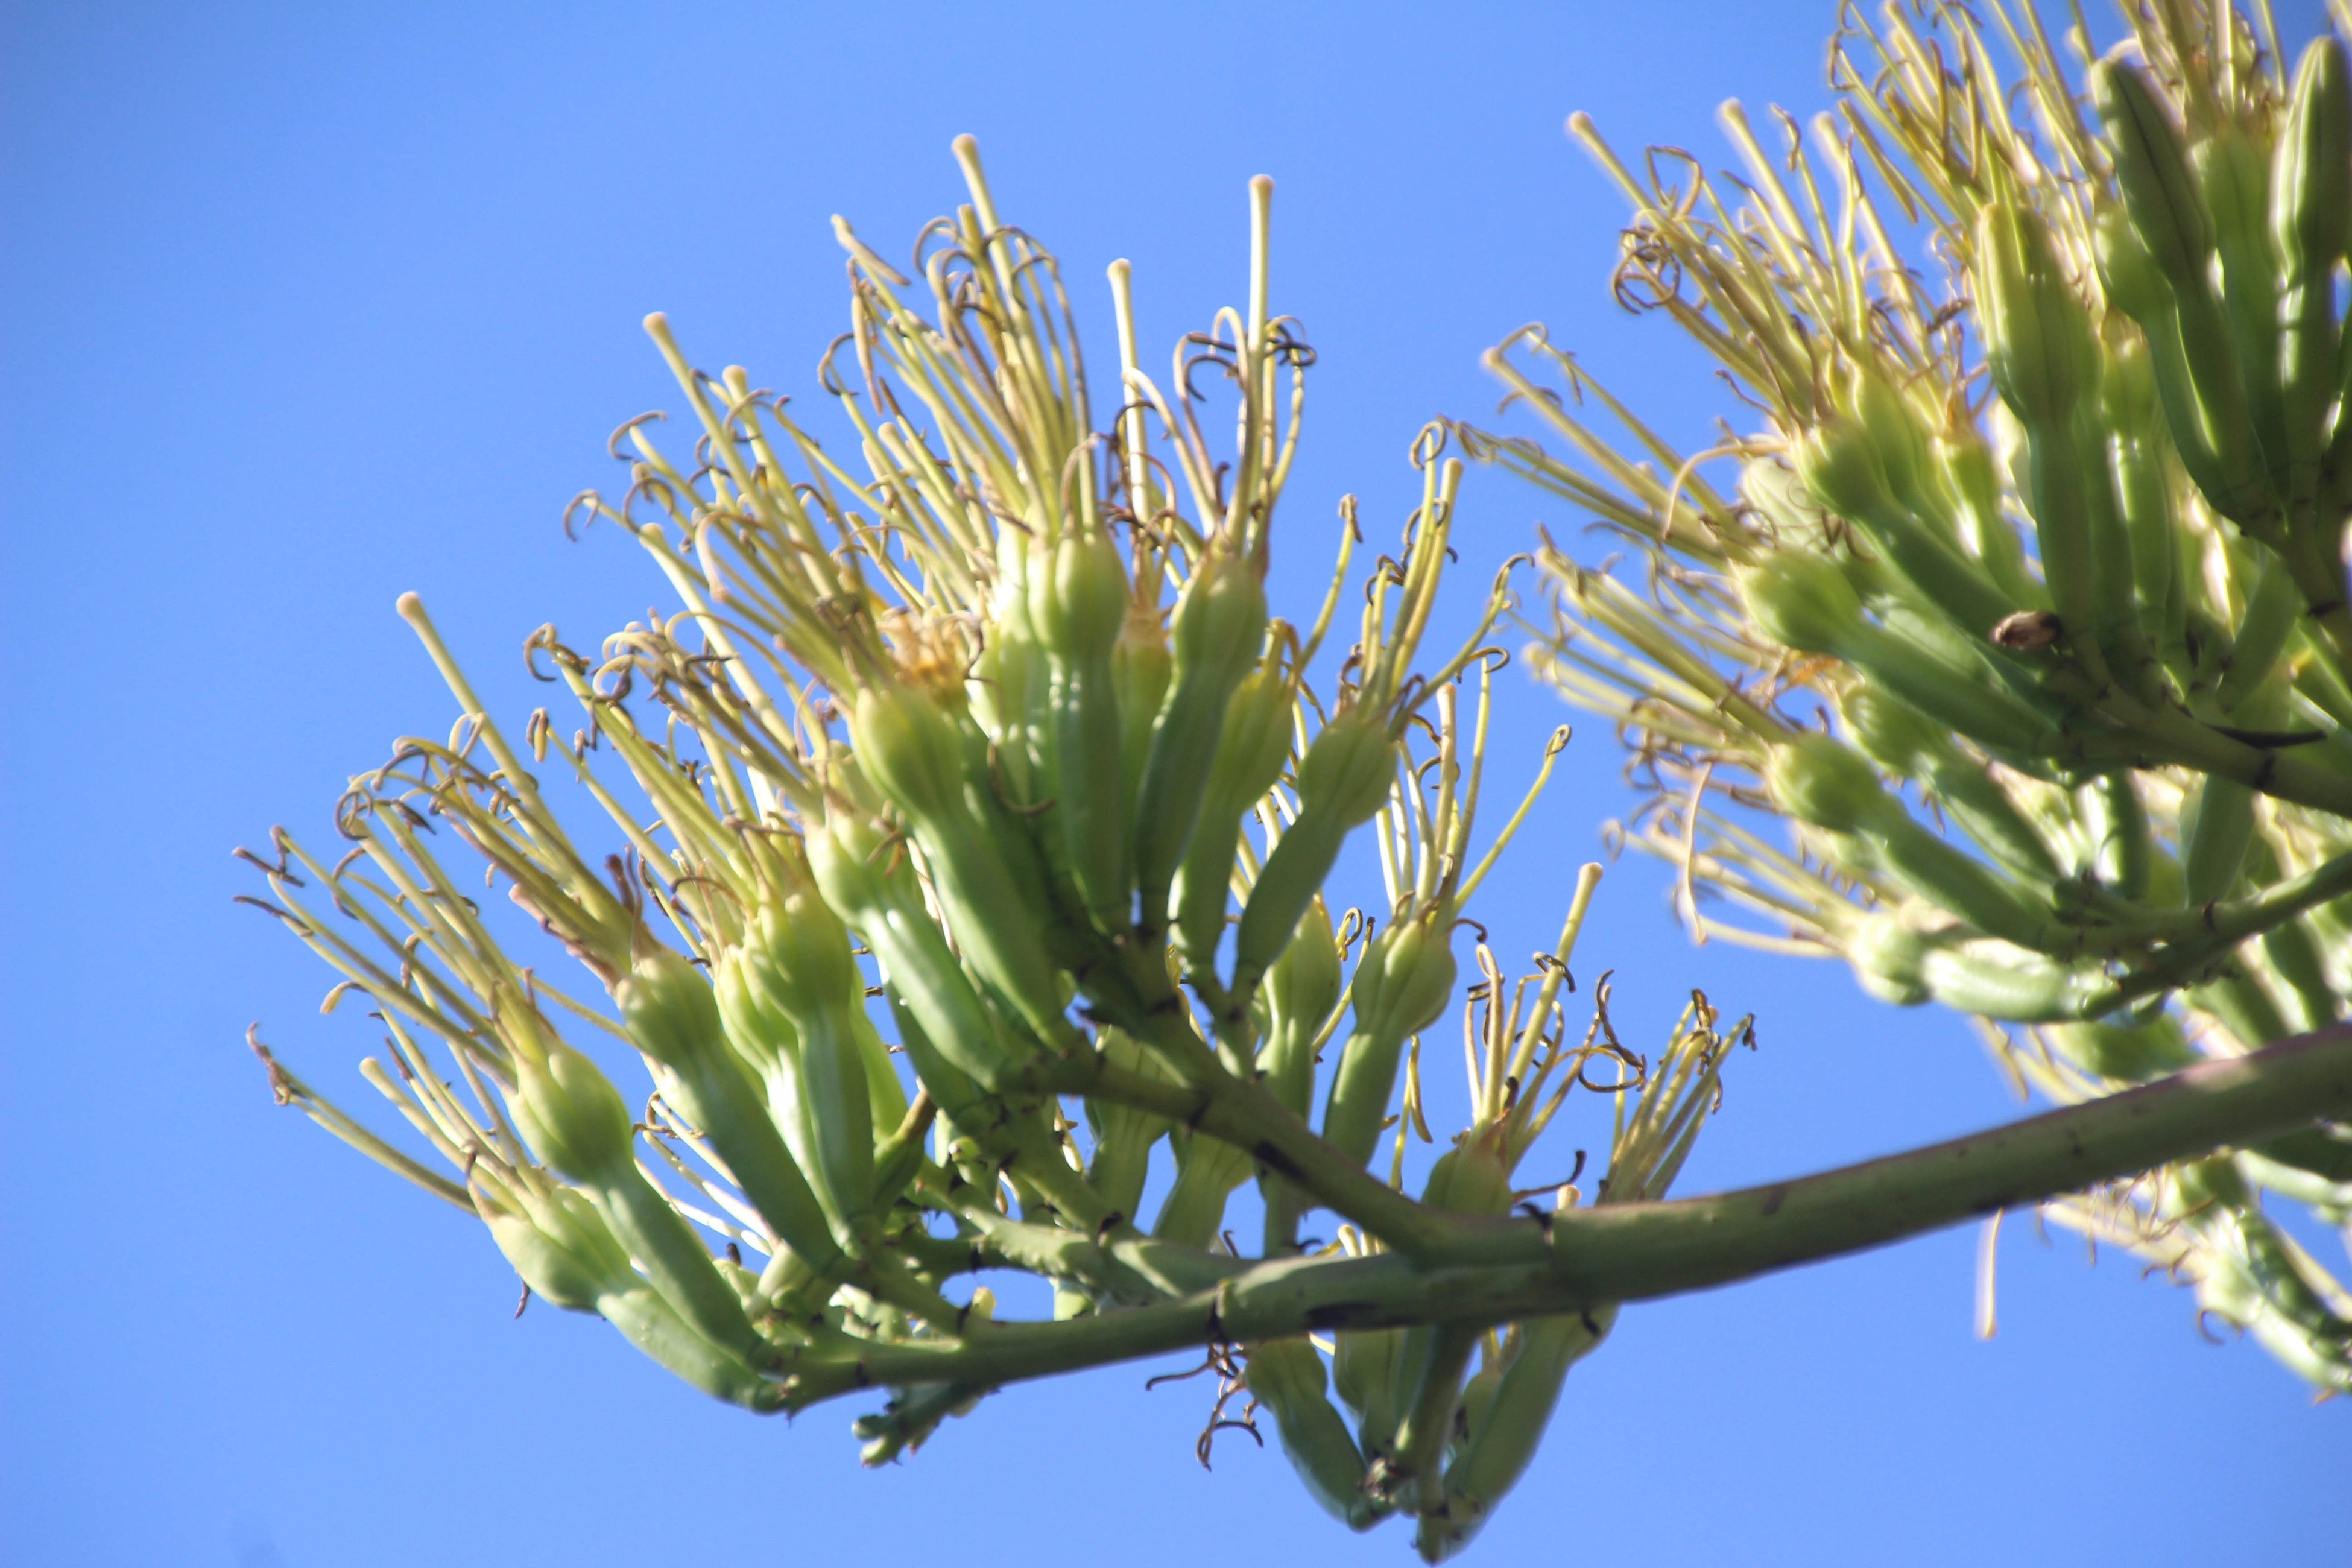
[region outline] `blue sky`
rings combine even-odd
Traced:
[[[539,1310],[511,1322],[514,1280],[482,1234],[274,1107],[240,1037],[250,1021],[314,1081],[358,1104],[363,1025],[315,1014],[324,973],[231,894],[250,889],[227,852],[281,821],[319,838],[342,780],[451,711],[391,603],[418,589],[491,701],[518,715],[535,702],[516,649],[544,621],[585,642],[666,597],[617,534],[564,541],[562,503],[611,475],[605,432],[675,395],[636,321],[662,308],[699,363],[734,363],[814,404],[815,357],[845,317],[833,212],[892,257],[959,194],[949,139],[978,135],[1003,211],[1057,249],[1099,356],[1109,353],[1106,262],[1133,258],[1149,359],[1243,289],[1248,175],[1277,178],[1275,295],[1320,352],[1276,593],[1295,609],[1317,585],[1333,505],[1351,489],[1386,531],[1412,502],[1405,447],[1424,419],[1490,409],[1478,350],[1534,319],[1674,436],[1698,438],[1722,407],[1704,368],[1664,324],[1618,313],[1605,289],[1620,208],[1559,128],[1582,107],[1624,148],[1675,141],[1715,156],[1718,100],[1817,107],[1830,6],[1661,0],[1642,6],[1493,4],[1459,16],[1400,5],[0,6],[0,401],[5,615],[19,664],[5,731],[6,1156],[0,1167],[0,1558],[28,1564],[346,1565],[935,1558],[982,1565],[1093,1552],[1151,1564],[1223,1549],[1318,1562],[1410,1560],[1401,1527],[1354,1541],[1322,1520],[1276,1457],[1229,1442],[1208,1474],[1191,1457],[1206,1395],[1125,1367],[1003,1394],[898,1469],[860,1474],[844,1406],[761,1424],[673,1384],[595,1323]],[[1971,1337],[1972,1232],[1637,1310],[1574,1377],[1541,1461],[1472,1560],[1702,1563],[2248,1562],[2352,1540],[2352,1405],[2319,1406],[2257,1350],[2202,1343],[2186,1295],[2014,1223],[2003,1246],[2001,1336]],[[1651,866],[1614,868],[1578,967],[1615,967],[1628,1037],[1659,1035],[1691,984],[1761,1020],[1683,1190],[1787,1174],[1979,1127],[2018,1111],[1960,1020],[1868,1004],[1843,972],[1688,946]],[[1480,913],[1518,951],[1549,938],[1572,871],[1626,799],[1609,737],[1589,724]],[[1494,475],[1474,473],[1463,513],[1464,605],[1502,556],[1582,521]],[[1497,784],[1525,777],[1559,708],[1513,677]],[[1606,1137],[1590,1111],[1560,1145]]]

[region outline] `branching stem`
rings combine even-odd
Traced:
[[[1871,1247],[2228,1145],[2243,1144],[2352,1111],[2352,1026],[2335,1026],[2232,1060],[2203,1063],[2156,1083],[1959,1139],[1789,1181],[1701,1198],[1570,1210],[1540,1222],[1442,1216],[1381,1187],[1426,1225],[1448,1231],[1441,1265],[1424,1268],[1404,1254],[1275,1260],[1246,1267],[1212,1288],[1160,1303],[1055,1324],[1001,1324],[979,1343],[870,1344],[848,1360],[812,1353],[790,1368],[786,1405],[796,1410],[871,1385],[951,1383],[984,1387],[1213,1343],[1283,1340],[1322,1330],[1444,1323],[1485,1325],[1695,1290]],[[1198,1092],[1105,1071],[1088,1077],[1087,1092],[1150,1110],[1185,1110]],[[1201,1114],[1219,1118],[1221,1138],[1251,1131],[1247,1097],[1214,1094]]]

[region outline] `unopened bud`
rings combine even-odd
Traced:
[[[683,956],[657,943],[640,941],[629,972],[614,988],[613,996],[633,1043],[649,1058],[672,1068],[682,1068],[722,1041],[720,1019],[710,983]]]
[[[539,1160],[568,1179],[594,1184],[633,1164],[633,1118],[619,1093],[590,1058],[559,1040],[550,1038],[536,1055],[518,1049],[514,1054],[519,1087],[510,1103],[517,1126]]]
[[[2089,77],[2094,100],[2109,137],[2117,181],[2132,226],[2156,265],[2175,289],[2205,288],[2204,269],[2214,247],[2213,227],[2189,173],[2180,134],[2163,103],[2136,68],[2116,60],[2102,60],[2092,67]]]
[[[2031,428],[2061,430],[2072,416],[2097,362],[2086,310],[2060,269],[2042,219],[2029,208],[1997,201],[1987,205],[1977,228],[1979,299],[1990,370],[2003,399]]]
[[[1871,826],[1885,811],[1888,801],[1875,772],[1861,754],[1832,737],[1804,731],[1775,749],[1767,774],[1767,786],[1778,806],[1801,821],[1835,832],[1854,832]]]
[[[1031,582],[1031,616],[1038,636],[1054,655],[1073,662],[1107,656],[1118,639],[1127,611],[1129,583],[1118,548],[1101,531],[1067,531],[1054,547],[1046,568],[1034,573]]]
[[[1888,476],[1873,437],[1860,421],[1833,412],[1807,432],[1794,452],[1798,475],[1807,489],[1831,510],[1850,519],[1868,519],[1893,501]]]
[[[917,818],[937,817],[953,811],[961,793],[962,752],[950,721],[929,693],[910,685],[895,683],[867,688],[859,693],[849,718],[856,755],[877,785],[902,809]]]
[[[2296,70],[2290,109],[2274,153],[2272,171],[2271,216],[2276,243],[2290,281],[2325,278],[2352,241],[2352,69],[2348,71],[2345,46],[2334,37],[2320,37],[2308,45]]]
[[[1750,615],[1768,635],[1785,647],[1803,652],[1832,654],[1864,621],[1859,597],[1843,572],[1832,562],[1817,554],[1795,548],[1769,552],[1737,573]]]

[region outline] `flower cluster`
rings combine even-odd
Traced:
[[[2067,1103],[2337,1024],[2352,996],[2352,626],[2344,553],[2352,506],[2352,360],[2338,308],[2352,214],[2352,84],[2341,39],[2315,40],[2288,81],[2277,38],[2231,7],[2184,3],[2125,7],[2127,37],[2102,58],[2080,27],[2055,41],[2029,5],[1889,6],[1874,24],[1853,12],[1832,53],[1837,107],[1769,150],[1736,101],[1721,116],[1745,173],[1718,179],[1685,153],[1659,150],[1637,174],[1580,118],[1571,126],[1635,205],[1617,282],[1622,302],[1670,316],[1713,356],[1758,423],[1694,454],[1675,450],[1531,329],[1488,357],[1520,402],[1576,452],[1469,431],[1470,448],[1573,501],[1639,552],[1640,576],[1544,553],[1559,614],[1541,634],[1546,673],[1570,700],[1617,721],[1645,801],[1622,833],[1675,866],[1692,931],[1790,953],[1843,956],[1870,993],[1900,1005],[1938,1001],[1979,1016],[2012,1074]],[[2352,1390],[2352,1296],[2260,1207],[2266,1188],[2341,1226],[2352,1214],[2352,1133],[2325,1125],[2051,1205],[2055,1218],[2141,1251],[2324,1390]],[[1596,403],[1628,433],[1616,443],[1586,422]]]
[[[265,1053],[278,1095],[400,1174],[479,1217],[536,1299],[601,1316],[691,1386],[759,1412],[887,1386],[888,1407],[857,1424],[871,1463],[896,1458],[1004,1381],[1203,1343],[1261,1410],[1318,1500],[1356,1527],[1408,1512],[1433,1557],[1461,1546],[1528,1464],[1570,1365],[1607,1331],[1613,1306],[1518,1322],[1464,1299],[1438,1323],[1384,1260],[1442,1261],[1464,1228],[1580,1205],[1574,1185],[1517,1189],[1517,1165],[1578,1084],[1620,1106],[1603,1202],[1658,1198],[1687,1154],[1736,1039],[1699,998],[1655,1061],[1567,1023],[1568,963],[1599,872],[1588,868],[1559,940],[1515,982],[1480,942],[1477,980],[1457,995],[1456,930],[1528,807],[1480,841],[1493,626],[1510,608],[1504,569],[1468,641],[1420,671],[1463,473],[1434,426],[1412,448],[1422,490],[1399,542],[1349,595],[1357,509],[1344,503],[1332,584],[1310,626],[1270,617],[1265,585],[1273,519],[1297,450],[1309,348],[1268,305],[1270,182],[1255,182],[1249,303],[1181,342],[1164,385],[1138,363],[1127,264],[1111,268],[1119,347],[1117,407],[1102,429],[1053,257],[997,215],[970,141],[961,142],[970,203],[925,229],[903,274],[839,222],[853,321],[822,368],[858,454],[845,465],[742,370],[696,371],[659,315],[646,321],[692,412],[692,461],[667,454],[644,419],[614,436],[631,480],[620,500],[583,493],[571,517],[624,528],[658,565],[677,605],[582,652],[545,626],[525,645],[534,670],[577,706],[574,732],[542,709],[511,739],[478,697],[414,595],[400,603],[461,710],[447,740],[407,739],[341,798],[340,860],[277,833],[270,910],[370,1004],[389,1038],[365,1073],[447,1169],[402,1151]],[[1403,1147],[1426,1131],[1418,1039],[1464,1008],[1475,1120],[1408,1197]],[[1336,911],[1323,893],[1345,842],[1373,828],[1387,905]],[[1015,1321],[957,1277],[985,1268],[1048,1281],[1053,1318]],[[1257,1258],[1235,1256],[1228,1200],[1255,1179],[1265,1218]],[[1232,450],[1211,442],[1195,381],[1223,379],[1235,404]],[[594,981],[577,992],[513,953],[543,935]],[[1320,696],[1307,674],[1346,610],[1355,636]],[[476,857],[520,914],[478,903],[453,861]],[[564,792],[602,807],[604,847],[551,807]],[[616,1053],[642,1059],[653,1092],[633,1101],[605,1070]],[[1302,1242],[1301,1219],[1318,1206],[1344,1220],[1332,1244]],[[1148,1227],[1140,1211],[1156,1161],[1173,1175]]]

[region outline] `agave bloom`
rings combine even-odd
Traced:
[[[1264,584],[1274,518],[1298,443],[1308,346],[1268,302],[1270,183],[1255,182],[1249,303],[1181,342],[1165,384],[1138,361],[1126,262],[1112,267],[1119,360],[1106,426],[1052,256],[998,216],[970,141],[959,142],[970,202],[924,230],[903,273],[835,221],[848,258],[852,322],[820,370],[857,448],[845,462],[740,369],[697,371],[660,315],[646,326],[676,375],[695,434],[689,458],[663,447],[648,416],[615,434],[626,493],[581,495],[568,518],[625,529],[660,571],[674,605],[584,651],[543,626],[525,643],[534,673],[569,700],[509,731],[487,710],[414,595],[399,601],[460,710],[447,739],[409,737],[339,802],[340,858],[278,831],[267,904],[382,1022],[386,1049],[362,1068],[424,1146],[373,1132],[263,1049],[278,1096],[403,1177],[480,1218],[533,1298],[602,1317],[691,1386],[756,1411],[791,1410],[878,1385],[894,1392],[858,1428],[870,1463],[899,1456],[1005,1380],[1204,1343],[1273,1415],[1315,1495],[1356,1525],[1412,1510],[1433,1553],[1460,1545],[1525,1467],[1570,1363],[1607,1331],[1606,1302],[1550,1328],[1496,1314],[1409,1355],[1360,1295],[1526,1197],[1575,1208],[1573,1186],[1516,1192],[1512,1172],[1576,1083],[1622,1102],[1611,1198],[1656,1198],[1689,1151],[1735,1026],[1688,1016],[1654,1070],[1613,1039],[1570,1044],[1560,986],[1598,871],[1589,870],[1539,980],[1509,997],[1485,946],[1472,994],[1478,1114],[1419,1202],[1402,1193],[1404,1140],[1419,1131],[1418,1038],[1457,1005],[1456,926],[1528,809],[1491,832],[1480,803],[1495,624],[1509,608],[1505,568],[1469,640],[1432,668],[1416,667],[1446,560],[1461,468],[1435,426],[1413,445],[1419,502],[1349,602],[1356,503],[1342,505],[1332,586],[1309,626],[1269,617]],[[1335,914],[1322,890],[1345,840],[1374,826],[1388,904]],[[1051,1284],[1053,1321],[1001,1318],[992,1292],[946,1293],[969,1270],[1016,1270]],[[1259,1259],[1215,1247],[1232,1194],[1255,1178],[1267,1215]],[[1361,1319],[1339,1344],[1350,1428],[1303,1325]],[[1355,636],[1319,696],[1307,681],[1345,605]],[[1231,389],[1234,444],[1211,439],[1199,381]],[[1322,1206],[1346,1220],[1340,1242],[1302,1245],[1300,1218]],[[1155,1221],[1138,1211],[1160,1149],[1176,1173]],[[651,1085],[625,1096],[606,1068],[634,1056]],[[473,859],[512,910],[467,891]]]
[[[1705,346],[1748,411],[1746,427],[1697,452],[1677,451],[1532,328],[1488,356],[1512,394],[1573,451],[1469,431],[1470,448],[1569,500],[1636,552],[1637,571],[1591,570],[1555,545],[1542,555],[1558,613],[1539,632],[1545,673],[1570,700],[1616,721],[1643,799],[1621,833],[1675,866],[1693,934],[1848,962],[1865,989],[1897,1005],[1938,1001],[1972,1015],[2017,1082],[2070,1104],[2338,1023],[2352,997],[2352,618],[2344,562],[2352,502],[2352,366],[2337,307],[2352,214],[2352,91],[2340,37],[2313,40],[2289,80],[2268,18],[2204,3],[2125,7],[2126,38],[2098,60],[2080,27],[2054,39],[2030,5],[1850,11],[1832,54],[1835,111],[1762,134],[1737,101],[1721,113],[1743,172],[1717,177],[1686,153],[1660,151],[1637,173],[1580,117],[1570,127],[1633,205],[1616,288],[1630,308],[1664,314]],[[2352,1389],[2352,1293],[2261,1210],[2268,1190],[2341,1227],[2352,1215],[2352,1132],[2326,1124],[2048,1205],[2053,1218],[2143,1254],[2324,1390]]]

